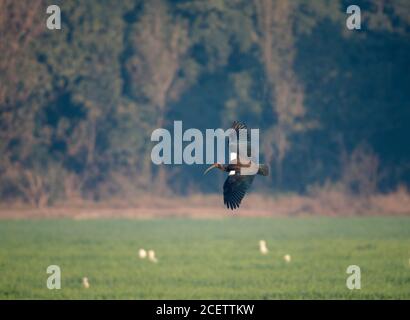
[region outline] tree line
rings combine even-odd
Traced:
[[[0,0],[0,200],[5,201],[23,201],[40,207],[76,197],[98,201],[112,197],[133,197],[146,191],[166,195],[216,191],[221,181],[210,177],[199,180],[203,170],[201,166],[156,166],[152,164],[150,136],[154,128],[170,128],[175,120],[182,120],[185,128],[227,128],[236,119],[261,130],[261,149],[263,160],[271,166],[271,177],[258,186],[267,192],[307,192],[311,186],[338,182],[348,193],[363,194],[387,191],[410,182],[410,160],[409,52],[410,5],[405,1],[357,1],[362,13],[362,29],[351,31],[345,27],[347,1],[224,0],[192,1],[182,0],[54,1],[62,10],[62,30],[49,30],[45,27],[47,0],[14,1]]]

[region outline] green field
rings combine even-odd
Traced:
[[[410,218],[227,218],[219,220],[175,219],[160,220],[42,220],[0,221],[0,299],[246,299],[410,299]],[[47,273],[46,268],[51,264],[60,266],[62,273],[61,290],[50,290],[46,288]],[[361,269],[361,290],[349,290],[346,286],[346,268],[350,265],[358,265]],[[157,264],[138,258],[138,248],[154,249],[159,260]],[[258,243],[260,239],[266,240],[270,251],[265,257],[259,253]],[[90,289],[83,288],[81,282],[84,276],[89,277]],[[289,264],[283,260],[284,254],[291,254],[292,260]]]

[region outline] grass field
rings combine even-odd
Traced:
[[[410,218],[383,218],[379,217],[353,218],[229,218],[208,220],[194,219],[128,220],[0,220],[0,299],[248,299],[410,299]],[[59,265],[62,272],[62,287],[59,291],[46,289],[46,267],[53,264]],[[354,264],[361,268],[361,290],[349,290],[346,286],[346,267]],[[157,264],[138,258],[138,248],[154,249],[159,260]],[[259,253],[258,244],[260,239],[266,240],[270,251],[265,257]],[[84,276],[89,277],[90,289],[83,288],[81,282]],[[290,254],[293,260],[287,264],[283,259],[284,254]]]

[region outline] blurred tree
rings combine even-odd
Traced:
[[[274,179],[264,187],[303,192],[307,186],[328,180],[339,181],[366,194],[379,190],[388,190],[403,182],[410,184],[410,149],[408,145],[410,114],[408,106],[409,78],[409,4],[405,1],[357,1],[362,10],[362,30],[353,32],[345,27],[347,1],[223,0],[198,1],[126,0],[116,3],[110,0],[90,1],[55,1],[62,11],[62,30],[45,29],[47,3],[41,0],[21,1],[0,0],[0,191],[0,199],[18,199],[40,206],[64,199],[83,198],[98,200],[118,196],[133,198],[136,193],[172,189],[179,192],[205,189],[198,179],[200,170],[184,167],[185,175],[175,174],[180,168],[152,167],[150,133],[157,127],[169,127],[174,120],[184,119],[184,125],[202,128],[225,126],[238,119],[260,128],[265,160],[274,165]],[[365,172],[366,179],[357,172]]]
[[[298,80],[293,67],[293,63],[295,52],[295,46],[294,23],[296,7],[295,3],[290,1],[282,0],[275,1],[271,0],[255,0],[258,34],[257,42],[260,48],[261,56],[261,60],[265,69],[267,97],[271,100],[270,104],[274,111],[277,120],[265,134],[264,147],[265,156],[268,163],[274,160],[276,177],[276,184],[280,187],[282,180],[282,164],[286,154],[290,146],[290,136],[295,132],[305,130],[308,126],[304,120],[305,113],[306,111],[303,104],[304,96],[304,89]]]
[[[181,18],[171,16],[167,2],[160,0],[145,2],[141,19],[133,27],[131,42],[133,54],[127,59],[126,68],[130,83],[130,94],[133,98],[141,100],[148,106],[155,115],[155,121],[152,129],[163,127],[166,114],[166,107],[171,99],[177,99],[184,85],[180,83],[176,86],[179,73],[182,68],[182,61],[187,51],[189,45],[187,33],[187,25]],[[168,192],[166,172],[163,167],[159,167],[154,188],[162,193]],[[151,162],[149,151],[145,157],[144,172],[151,173]]]

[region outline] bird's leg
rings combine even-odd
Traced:
[[[222,165],[218,163],[215,163],[212,165],[204,171],[204,175],[208,173],[208,172],[214,168],[219,168],[217,169],[223,170],[223,166]]]

